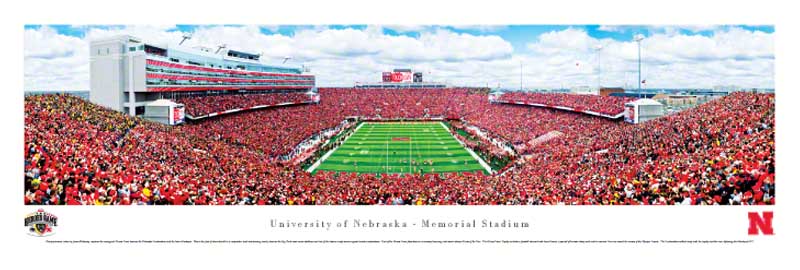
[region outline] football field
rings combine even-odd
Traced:
[[[315,170],[345,172],[372,173],[433,173],[456,172],[475,172],[480,171],[487,175],[485,167],[453,137],[441,122],[411,122],[409,123],[364,123],[359,126],[353,135],[348,138],[325,159],[321,163]]]

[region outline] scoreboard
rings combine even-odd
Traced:
[[[413,73],[413,82],[419,82],[419,83],[423,82],[422,77],[422,72],[417,72]]]
[[[418,82],[422,82],[422,72],[418,72],[412,73],[411,69],[396,69],[391,72],[382,72],[382,82],[405,83]]]
[[[391,82],[398,82],[403,83],[412,82],[412,73],[410,72],[392,72]]]
[[[392,80],[392,72],[383,72],[382,77],[382,82],[391,82]]]

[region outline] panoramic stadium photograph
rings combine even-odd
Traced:
[[[775,205],[775,161],[774,26],[768,25],[100,25],[24,25],[24,205]]]

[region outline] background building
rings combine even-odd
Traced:
[[[598,93],[598,89],[596,88],[591,87],[587,85],[582,85],[584,86],[577,86],[570,88],[570,93],[577,94],[582,94],[597,95]]]
[[[152,44],[146,43],[136,37],[125,35],[92,41],[90,45],[90,100],[94,103],[132,115],[142,115],[146,105],[159,99],[175,99],[183,96],[234,93],[297,92],[305,92],[315,88],[315,77],[304,73],[304,69],[269,65],[260,62],[260,55],[246,52],[231,50],[221,46],[215,50],[207,48],[193,48]]]
[[[627,122],[636,124],[658,118],[664,115],[664,105],[655,100],[646,98],[642,98],[625,104],[624,119]]]
[[[601,87],[598,92],[600,92],[598,94],[602,96],[608,96],[613,93],[625,93],[625,90],[621,87]]]

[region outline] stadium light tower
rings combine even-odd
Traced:
[[[227,45],[225,44],[221,44],[220,46],[219,44],[217,51],[214,53],[217,54],[223,49],[226,48]]]
[[[603,47],[603,44],[599,44],[594,48],[597,53],[597,65],[598,79],[597,77],[598,90],[599,92],[599,89],[602,85],[602,74],[601,55]]]
[[[521,59],[520,62],[520,91],[524,90],[523,89],[523,85],[522,83],[523,77],[523,63]]]
[[[644,38],[644,36],[640,34],[636,34],[634,38],[637,43],[638,53],[638,88],[639,98],[641,98],[641,42]]]
[[[181,41],[178,45],[180,46],[181,45],[187,40],[192,38],[192,34],[191,33],[188,33],[184,34]]]

